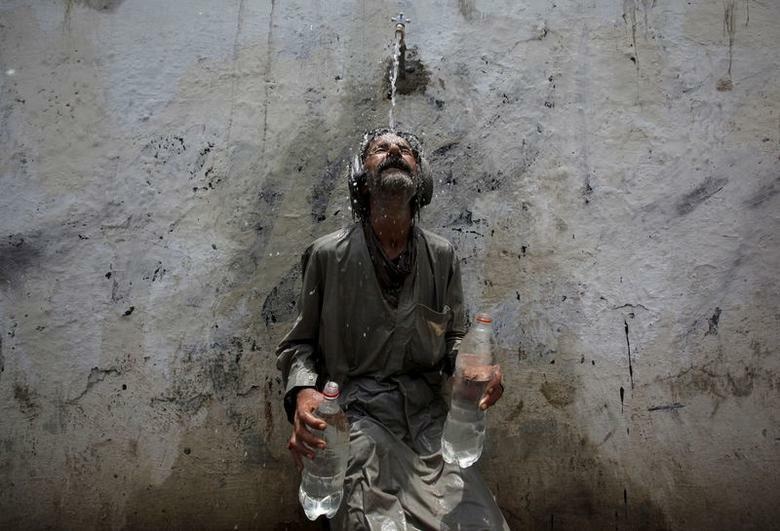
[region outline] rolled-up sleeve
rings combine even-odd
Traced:
[[[294,397],[301,388],[316,386],[318,377],[317,366],[319,326],[322,301],[322,276],[321,265],[315,252],[310,246],[304,253],[302,259],[302,268],[303,282],[298,304],[298,313],[292,328],[279,345],[277,351],[277,367],[281,372],[285,389],[285,408],[290,420],[294,411]]]

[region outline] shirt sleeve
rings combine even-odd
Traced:
[[[317,365],[319,327],[322,298],[322,272],[318,258],[310,246],[304,253],[302,259],[302,271],[303,281],[298,303],[298,313],[292,328],[277,348],[277,368],[281,371],[285,393],[284,405],[290,422],[293,417],[297,392],[303,388],[316,386],[318,378]]]
[[[464,300],[460,267],[460,261],[453,249],[451,255],[450,267],[447,284],[445,304],[451,308],[453,316],[451,320],[445,335],[447,351],[447,357],[444,364],[443,370],[450,375],[454,374],[455,365],[455,361],[461,341],[465,334]]]

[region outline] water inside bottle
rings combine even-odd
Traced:
[[[304,471],[299,490],[299,500],[306,515],[310,520],[314,520],[322,514],[331,519],[336,513],[343,498],[343,484],[349,450],[349,431],[348,422],[343,411],[339,410],[332,414],[324,414],[318,411],[318,416],[327,422],[326,430],[313,430],[314,435],[325,440],[327,444],[326,448],[316,450],[315,460],[304,460]],[[334,470],[340,471],[334,474]]]
[[[449,412],[444,426],[442,438],[442,455],[446,463],[456,463],[463,468],[470,466],[478,460],[481,455],[484,444],[485,434],[485,412],[478,408],[478,404],[489,383],[489,379],[468,379],[461,374],[457,374],[453,386],[453,394]],[[484,377],[490,373],[483,371],[472,375]]]

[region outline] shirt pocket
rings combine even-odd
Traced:
[[[446,333],[452,318],[452,310],[446,305],[441,313],[421,304],[417,304],[412,315],[413,321],[411,328],[411,336],[407,347],[406,358],[411,367],[429,369],[436,367],[446,354]]]

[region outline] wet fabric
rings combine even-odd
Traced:
[[[321,386],[327,378],[341,383],[340,401],[350,420],[350,457],[345,484],[345,500],[332,522],[334,529],[384,530],[389,529],[509,529],[475,467],[464,470],[442,461],[439,441],[447,409],[441,394],[442,385],[464,333],[463,298],[458,260],[449,242],[421,228],[411,233],[416,257],[411,273],[404,278],[396,309],[384,298],[369,254],[365,234],[359,224],[316,240],[303,255],[303,282],[298,316],[292,329],[279,346],[277,364],[282,373],[288,397],[301,387]]]
[[[381,244],[370,223],[366,222],[362,226],[367,247],[382,294],[393,308],[397,308],[400,293],[405,279],[411,272],[416,260],[416,248],[414,236],[409,238],[405,249],[395,260],[390,260],[382,249]],[[416,227],[412,227],[412,232],[416,231]]]

